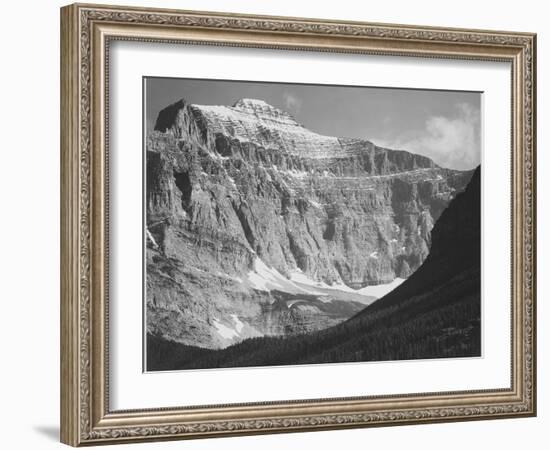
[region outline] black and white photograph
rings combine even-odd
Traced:
[[[143,191],[144,369],[150,371],[473,357],[482,357],[481,308],[481,226],[482,92],[409,89],[402,88],[144,77],[143,129],[144,187]]]

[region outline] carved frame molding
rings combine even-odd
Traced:
[[[61,322],[61,440],[73,446],[134,441],[332,429],[336,428],[530,416],[536,414],[535,263],[536,258],[535,163],[535,132],[536,36],[532,34],[319,20],[74,4],[61,9],[61,166],[62,200],[61,223]],[[426,57],[509,61],[512,66],[512,253],[512,387],[504,390],[414,394],[399,396],[301,401],[135,411],[110,411],[108,405],[108,300],[106,295],[108,283],[107,254],[108,198],[106,194],[108,158],[108,112],[105,106],[107,97],[109,44],[113,39],[237,46]]]

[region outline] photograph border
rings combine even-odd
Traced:
[[[535,140],[536,35],[531,33],[439,28],[220,13],[74,4],[61,9],[61,441],[74,446],[151,440],[241,435],[511,417],[534,416],[536,412],[536,271],[536,184]],[[512,383],[510,389],[433,393],[279,402],[123,411],[111,411],[109,407],[108,330],[109,243],[108,238],[109,185],[108,154],[108,90],[109,44],[116,39],[142,42],[175,43],[417,57],[510,62],[512,69],[511,99],[512,163]]]

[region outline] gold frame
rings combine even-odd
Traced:
[[[75,4],[61,8],[61,441],[74,446],[152,440],[320,430],[328,429],[528,416],[536,415],[535,262],[536,258],[535,131],[536,34],[526,33],[410,26],[233,14]],[[509,389],[417,394],[380,397],[244,404],[240,405],[127,411],[110,411],[108,406],[107,261],[107,172],[106,122],[107,68],[109,42],[115,39],[288,49],[462,59],[508,61],[512,67],[512,332],[512,383]]]

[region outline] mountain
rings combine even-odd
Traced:
[[[481,355],[481,332],[480,328],[481,308],[480,294],[481,290],[480,275],[481,254],[480,239],[480,168],[478,167],[465,191],[457,196],[436,223],[432,233],[432,246],[428,257],[419,269],[397,288],[347,321],[331,328],[300,336],[255,338],[246,340],[223,350],[211,350],[185,346],[151,335],[148,340],[148,370],[277,365],[317,363],[440,358],[445,357],[472,357]]]
[[[441,168],[424,156],[379,147],[366,140],[323,136],[307,129],[286,112],[257,99],[241,99],[232,106],[193,105],[181,100],[159,112],[154,131],[148,134],[146,142],[146,272],[147,333],[187,345],[216,349],[250,337],[304,333],[333,326],[353,316],[391,287],[414,272],[428,255],[433,225],[455,195],[465,187],[472,173]]]

